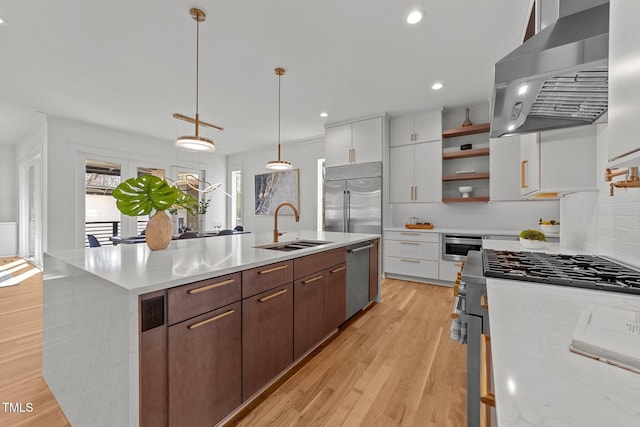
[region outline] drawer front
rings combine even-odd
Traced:
[[[294,275],[296,280],[319,271],[324,270],[339,264],[345,263],[346,259],[346,249],[344,247],[298,258],[294,259]]]
[[[221,307],[240,300],[241,298],[241,273],[235,273],[229,275],[213,278],[169,289],[168,292],[168,323],[171,325]]]
[[[419,260],[408,258],[403,258],[389,257],[385,256],[385,272],[390,273],[425,278],[438,279],[438,261]]]
[[[439,265],[439,276],[440,280],[447,281],[455,282],[457,278],[458,273],[460,273],[462,268],[462,261],[453,262],[453,261],[440,260]]]
[[[283,262],[271,264],[244,271],[242,273],[242,298],[246,298],[273,288],[293,281],[293,260],[289,260]]]
[[[439,245],[436,243],[431,243],[419,242],[408,240],[403,240],[399,241],[393,240],[387,240],[384,246],[385,256],[389,256],[401,258],[408,258],[437,261],[439,254]]]
[[[385,231],[384,234],[385,239],[390,240],[416,241],[421,242],[427,242],[438,243],[439,239],[439,234],[432,232],[421,232],[413,230],[409,230],[405,231]]]

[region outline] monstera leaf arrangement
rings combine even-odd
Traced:
[[[154,209],[156,212],[149,222],[145,233],[147,245],[153,250],[164,249],[169,245],[172,235],[172,227],[169,217],[161,211],[174,207],[187,209],[192,215],[198,206],[197,200],[175,187],[170,185],[166,180],[153,175],[143,175],[136,178],[130,178],[120,184],[111,192],[116,201],[116,205],[119,211],[128,216],[137,216],[150,214]]]

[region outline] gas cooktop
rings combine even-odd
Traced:
[[[508,279],[542,283],[635,294],[640,294],[640,271],[634,269],[598,256],[588,255],[573,255],[504,251],[485,249],[482,256],[484,276],[504,279]]]

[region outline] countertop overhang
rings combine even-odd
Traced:
[[[273,236],[271,232],[244,234],[172,241],[167,249],[152,252],[145,244],[137,244],[77,249],[51,252],[46,255],[109,281],[133,293],[140,294],[235,272],[264,265],[283,261],[378,238],[377,234],[345,233],[314,231],[296,231],[287,233],[280,237],[279,242],[291,242],[299,239],[327,241],[331,243],[308,248],[287,252],[255,247],[272,243]],[[47,274],[46,267],[44,273],[46,280]]]

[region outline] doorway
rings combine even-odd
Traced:
[[[43,263],[42,255],[43,251],[43,229],[42,206],[43,193],[42,178],[42,164],[41,155],[39,154],[19,165],[19,202],[18,255],[41,267]]]

